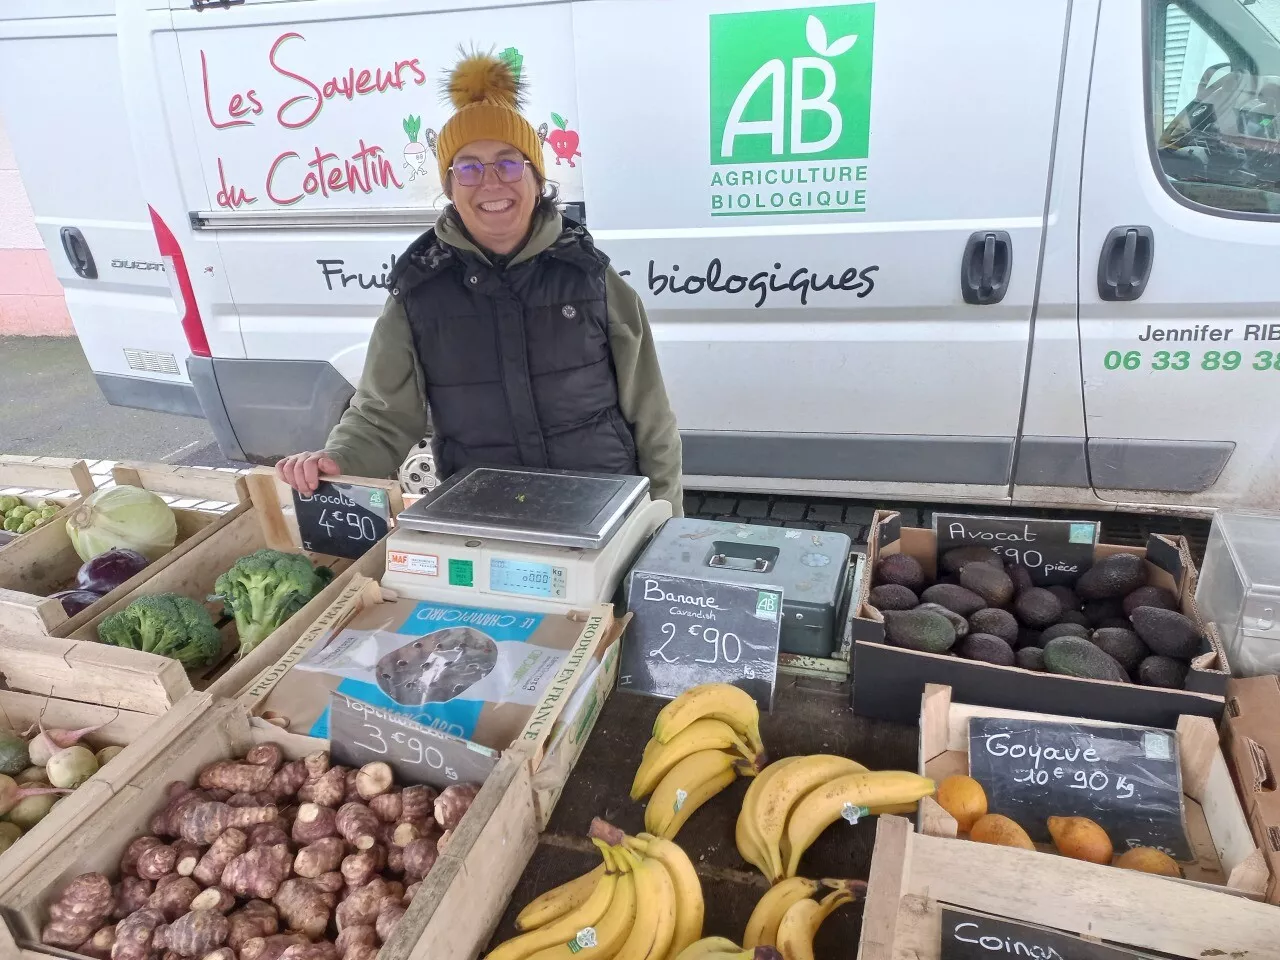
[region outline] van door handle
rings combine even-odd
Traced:
[[[1098,296],[1105,301],[1132,301],[1141,297],[1150,276],[1154,255],[1154,236],[1150,227],[1138,225],[1117,226],[1109,232],[1103,245],[1098,266]]]
[[[73,269],[78,276],[87,279],[97,279],[98,275],[95,262],[88,245],[81,231],[74,227],[63,227],[60,231],[60,236],[65,253]]]
[[[1012,250],[1010,234],[1005,231],[980,231],[972,234],[967,241],[962,258],[961,273],[961,289],[964,300],[967,304],[982,305],[996,304],[1003,299],[1007,290],[1011,272]]]

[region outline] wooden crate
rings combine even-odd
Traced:
[[[1197,860],[1183,865],[1187,879],[1162,878],[1166,883],[1204,887],[1213,890],[1225,889],[1250,897],[1263,897],[1271,877],[1265,859],[1255,843],[1224,758],[1214,723],[1206,717],[1184,716],[1179,719],[1177,731],[1184,794],[1183,798],[1188,840]],[[998,709],[953,702],[950,687],[930,684],[923,693],[920,724],[919,772],[939,782],[950,774],[968,774],[969,719],[975,717],[1039,719],[1113,728],[1116,724],[1043,714]],[[920,831],[935,837],[957,838],[957,822],[931,797],[921,801],[918,820]],[[1126,881],[1140,874],[1112,867],[1087,863],[1082,865],[1094,874],[1094,882],[1122,890]],[[1062,860],[1049,844],[1038,847],[1045,859]],[[1011,848],[995,847],[998,856],[1025,853]],[[951,842],[977,848],[984,845],[952,838]]]
[[[163,681],[136,693],[147,698],[133,708],[161,714],[194,688],[219,696],[233,695],[291,647],[306,627],[329,607],[354,575],[365,569],[381,569],[384,544],[376,544],[359,562],[316,554],[306,554],[314,562],[330,566],[335,572],[335,579],[310,602],[242,659],[234,659],[238,643],[233,620],[222,625],[223,654],[215,664],[189,674],[176,661],[152,654],[109,646],[98,642],[98,624],[142,596],[176,592],[207,604],[216,621],[222,614],[222,603],[210,600],[217,577],[240,557],[266,547],[302,553],[296,542],[296,529],[282,511],[269,473],[248,476],[246,485],[252,496],[217,521],[216,528],[186,549],[169,556],[158,570],[149,567],[140,583],[131,582],[64,625],[65,640],[28,638],[27,643],[47,650],[65,646],[70,640],[78,656],[90,656],[121,670],[136,669]],[[76,699],[79,673],[52,683],[50,692]],[[384,485],[382,481],[358,480],[362,483]],[[391,497],[393,511],[397,501]]]
[[[82,785],[54,806],[49,814],[0,856],[0,896],[23,882],[25,877],[60,841],[93,816],[131,778],[145,767],[166,742],[181,734],[195,719],[208,710],[209,698],[201,695],[188,696],[162,718],[132,711],[0,689],[0,726],[19,732],[41,721],[46,729],[79,729],[97,724],[103,725],[83,742],[95,749],[114,744],[125,748]],[[9,651],[0,645],[0,666],[9,657]]]
[[[541,742],[527,742],[508,750],[493,770],[389,942],[382,949],[379,960],[460,960],[478,955],[500,917],[515,884],[535,848],[540,825],[535,804],[532,772]],[[253,716],[242,702],[215,699],[195,721],[154,755],[153,760],[122,784],[95,814],[28,871],[22,883],[0,895],[0,909],[23,956],[43,957],[60,952],[37,944],[49,903],[74,876],[97,869],[115,879],[119,857],[131,839],[146,832],[151,815],[162,806],[166,787],[173,780],[193,781],[201,767],[214,760],[243,755],[253,744],[268,741],[280,744],[291,759],[327,747],[329,742],[289,733]],[[0,956],[5,947],[0,931]]]
[[[1227,957],[1254,960],[1276,957],[1280,935],[1280,911],[1270,905],[1218,892],[1204,885],[1170,882],[1167,878],[1125,870],[1101,868],[1091,863],[1029,851],[936,837],[914,832],[908,819],[886,816],[879,818],[857,960],[939,960],[944,905],[1182,958]],[[992,957],[1013,955],[993,952]]]
[[[20,631],[67,637],[146,581],[242,515],[248,508],[248,489],[242,476],[220,471],[144,464],[118,464],[112,473],[116,484],[129,484],[153,491],[171,501],[177,523],[178,538],[175,547],[125,583],[74,617],[68,617],[59,601],[48,599],[48,594],[74,586],[76,574],[82,563],[66,530],[65,521],[79,501],[45,524],[11,544],[0,556],[0,624]],[[217,501],[202,509],[200,503],[209,501]],[[237,505],[224,512],[226,505]]]

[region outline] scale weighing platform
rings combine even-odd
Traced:
[[[397,516],[397,526],[388,541],[384,586],[412,599],[545,613],[562,613],[610,601],[640,548],[671,515],[670,503],[650,499],[648,478],[513,467],[472,467],[454,476]]]

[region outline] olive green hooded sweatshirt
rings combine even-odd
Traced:
[[[406,313],[395,297],[388,298],[370,337],[360,384],[350,405],[327,439],[326,451],[346,474],[373,477],[393,477],[415,444],[430,433],[425,377],[417,357]],[[610,265],[605,276],[609,339],[617,380],[620,411],[633,428],[640,470],[650,479],[652,498],[669,500],[676,516],[683,515],[681,442],[660,371],[654,341],[640,298]],[[552,245],[564,229],[559,212],[536,214],[531,236],[509,262],[510,266],[529,260]],[[439,240],[489,259],[467,235],[453,217],[446,214],[435,225]]]

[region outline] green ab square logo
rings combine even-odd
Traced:
[[[710,154],[713,165],[862,159],[868,156],[874,14],[874,3],[710,15],[711,106]]]

